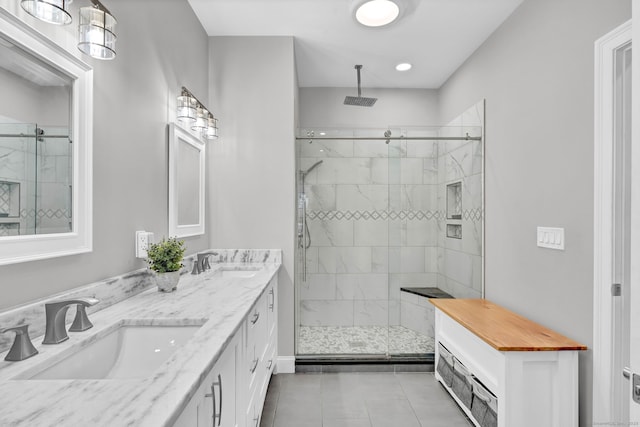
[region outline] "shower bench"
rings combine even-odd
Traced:
[[[435,317],[433,305],[429,303],[429,298],[453,298],[451,295],[436,287],[401,287],[400,298],[400,325],[418,333],[433,340],[435,336],[434,328],[435,324]]]
[[[562,427],[578,426],[578,352],[588,348],[581,344],[486,300],[480,299],[429,299],[435,307],[436,377],[477,426]]]

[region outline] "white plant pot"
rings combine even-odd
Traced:
[[[174,291],[177,287],[178,282],[180,278],[180,271],[175,271],[173,272],[159,273],[155,273],[156,282],[159,292],[170,292]]]

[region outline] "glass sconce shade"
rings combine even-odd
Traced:
[[[205,130],[203,131],[203,135],[205,139],[210,140],[218,138],[218,130],[217,119],[214,117],[210,115],[207,120],[207,126]]]
[[[79,36],[78,47],[80,51],[94,58],[106,60],[115,58],[116,54],[115,50],[116,36],[114,32],[114,28],[116,24],[116,20],[112,15],[105,11],[94,7],[84,7],[80,9]]]
[[[72,22],[72,18],[66,9],[73,0],[21,0],[21,7],[29,14],[45,22],[60,25],[67,25]]]
[[[196,116],[197,100],[191,96],[187,94],[182,95],[177,97],[177,119],[181,121],[192,122],[196,122]]]
[[[194,131],[202,132],[203,131],[207,128],[207,121],[208,111],[198,106],[196,115],[196,119],[194,123],[191,128]]]

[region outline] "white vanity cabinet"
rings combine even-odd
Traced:
[[[210,372],[176,422],[173,427],[241,427],[242,414],[237,410],[237,402],[240,396],[237,371],[240,366],[242,345],[242,332],[240,329],[234,336]]]
[[[174,425],[174,427],[254,427],[259,426],[261,414],[270,378],[275,368],[277,353],[277,278],[273,278],[251,309],[238,330],[207,377]]]
[[[436,353],[436,377],[477,427],[541,427],[578,427],[578,351],[587,350],[585,346],[488,301],[479,299],[429,299],[436,308],[435,325]]]
[[[247,379],[246,383],[247,387],[246,411],[245,415],[246,427],[259,427],[261,414],[269,382],[275,366],[277,349],[277,281],[275,277],[269,284],[262,295],[253,308],[246,322],[245,363]]]

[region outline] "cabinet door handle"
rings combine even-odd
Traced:
[[[259,359],[257,358],[253,360],[253,365],[251,369],[250,367],[250,373],[254,373],[257,367]]]
[[[260,314],[259,312],[255,312],[251,321],[251,323],[255,325],[257,322],[260,316]]]
[[[219,387],[219,412],[217,417],[218,419],[218,426],[222,425],[221,424],[222,411],[223,407],[222,400],[222,383],[221,374],[218,374],[218,383],[217,383]],[[215,413],[214,416],[215,418]]]
[[[267,370],[271,369],[273,362],[273,361],[271,358],[268,362]]]
[[[271,303],[269,304],[269,308],[272,313],[274,309],[275,299],[274,289],[271,289],[269,292],[272,298]]]
[[[205,394],[205,397],[212,397],[213,412],[212,419],[212,427],[216,426],[215,420],[218,419],[218,425],[219,427],[221,422],[222,408],[222,383],[221,376],[222,375],[218,374],[218,382],[213,382],[211,385],[211,393]],[[220,393],[219,397],[220,409],[219,413],[217,412],[215,386],[219,386]]]
[[[212,422],[211,427],[215,427],[216,412],[217,412],[216,404],[215,387],[214,388],[215,383],[212,383],[210,389],[211,389],[211,393],[205,394],[205,397],[212,397],[213,413],[212,418]]]
[[[255,423],[255,427],[258,427],[259,425],[260,418],[259,416],[256,418],[254,418]]]

